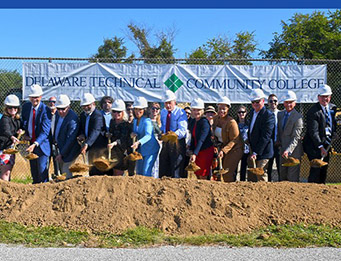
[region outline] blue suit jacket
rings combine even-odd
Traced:
[[[75,159],[79,155],[80,151],[80,147],[77,141],[77,137],[79,128],[79,120],[77,115],[74,111],[70,109],[68,113],[65,117],[59,130],[58,137],[55,137],[61,155],[64,162],[69,162]],[[56,117],[56,127],[57,125],[57,120],[61,117]]]
[[[264,159],[268,159],[273,157],[274,150],[273,149],[273,140],[272,138],[275,126],[275,114],[268,110],[264,106],[259,112],[259,113],[254,124],[252,132],[250,134],[250,125],[249,127],[249,140],[250,146],[253,152],[257,153],[257,160]],[[254,111],[253,109],[250,114],[250,124],[251,123]]]
[[[155,140],[154,129],[152,123],[150,119],[145,117],[142,117],[139,122],[139,126],[137,128],[137,121],[138,120],[134,119],[133,124],[133,130],[137,135],[137,137],[141,144],[138,150],[141,154],[143,156],[151,155],[153,154],[157,154],[159,150],[160,146],[156,139]]]
[[[201,150],[204,150],[212,146],[213,146],[213,144],[211,136],[212,136],[210,123],[209,122],[206,118],[202,117],[199,121],[196,122],[196,120],[192,119],[189,121],[188,128],[191,134],[192,134],[195,124],[197,124],[196,126],[195,135],[197,142],[196,147],[194,140],[193,136],[192,135],[190,146],[190,150],[196,155],[198,155]]]
[[[39,146],[41,150],[46,156],[50,156],[51,150],[49,139],[50,128],[51,122],[51,112],[49,108],[42,102],[40,102],[40,104],[36,113],[35,126],[36,141],[39,143]],[[28,102],[23,105],[22,110],[22,116],[23,128],[26,132],[28,135],[28,125],[30,114],[32,107],[32,106],[31,102]]]

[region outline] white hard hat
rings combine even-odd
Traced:
[[[218,104],[224,104],[228,106],[229,107],[231,107],[231,102],[229,98],[225,96],[224,96],[220,98],[218,102]]]
[[[191,103],[191,108],[194,109],[203,109],[205,108],[204,103],[204,101],[203,100],[199,98],[195,98]]]
[[[126,109],[126,107],[124,101],[120,99],[117,99],[113,102],[111,110],[116,111],[125,111]]]
[[[318,95],[323,96],[327,96],[332,95],[332,92],[331,87],[326,84],[324,84],[320,89],[319,87]]]
[[[83,106],[91,104],[94,102],[95,102],[95,100],[94,96],[90,93],[84,93],[84,94],[81,100],[80,106]]]
[[[62,94],[58,96],[56,103],[56,108],[65,108],[69,106],[70,104],[70,100],[68,96],[64,94]]]
[[[175,96],[174,92],[173,92],[169,90],[166,91],[163,101],[166,102],[168,102],[174,100],[174,101],[176,100],[176,96]]]
[[[252,90],[252,91],[250,95],[250,100],[252,101],[256,101],[267,97],[265,96],[264,92],[260,89],[256,89]]]
[[[43,95],[43,92],[41,86],[37,84],[33,84],[35,85],[30,86],[30,92],[29,97],[39,97]]]
[[[136,101],[134,102],[133,107],[134,108],[140,109],[144,109],[148,107],[148,103],[146,99],[143,97],[138,97]]]
[[[281,99],[283,99],[283,102],[288,101],[295,101],[297,100],[297,96],[296,96],[295,92],[294,92],[290,90],[284,95],[285,96]]]
[[[12,94],[10,95],[8,95],[5,99],[4,104],[7,106],[11,106],[18,107],[20,106],[20,102],[18,97],[16,95]]]

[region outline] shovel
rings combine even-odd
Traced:
[[[142,155],[138,152],[137,153],[135,148],[133,148],[133,152],[131,153],[127,156],[126,156],[129,161],[137,161],[142,159]],[[133,139],[133,145],[136,141],[136,136],[135,136],[131,139]]]
[[[324,156],[320,159],[314,159],[310,161],[310,166],[314,168],[320,168],[325,166],[329,164],[328,163],[323,161],[323,159],[326,157]],[[329,144],[326,150],[327,152],[330,149],[331,145],[332,144]]]
[[[296,166],[300,164],[300,160],[292,157],[288,157],[284,160],[286,161],[281,165],[284,167],[291,167]]]
[[[184,169],[188,172],[188,176],[187,179],[192,180],[194,179],[195,181],[197,178],[197,176],[195,174],[196,171],[200,170],[200,167],[194,162],[190,162],[186,168]]]
[[[253,168],[248,168],[248,170],[251,174],[259,176],[262,176],[264,173],[264,169],[262,168],[258,168],[256,167],[256,163],[255,159],[252,159],[253,164]]]
[[[108,152],[108,159],[104,158],[105,157],[98,158],[93,161],[93,165],[98,169],[103,172],[107,171],[111,169],[116,165],[117,165],[118,161],[117,159],[111,159],[111,149],[109,149]],[[110,137],[108,137],[108,138],[108,142],[110,145],[111,141]]]
[[[12,148],[4,149],[3,152],[5,154],[15,154],[19,152],[17,148],[16,150],[17,142]],[[21,131],[23,132],[19,133],[17,139],[20,140],[20,138],[24,135],[25,131]]]
[[[82,172],[89,171],[89,170],[91,166],[87,164],[86,163],[85,154],[82,153],[83,163],[75,163],[69,167],[69,170],[72,172],[77,172],[75,173]],[[80,146],[82,146],[84,142],[85,141],[80,141],[77,137],[77,140]]]
[[[223,158],[219,157],[219,168],[218,170],[214,170],[213,173],[213,177],[212,175],[211,180],[219,181],[218,180],[220,179],[221,182],[224,182],[224,177],[227,173],[228,175],[229,169],[224,169],[222,165],[222,159]]]

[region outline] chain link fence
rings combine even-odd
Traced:
[[[114,63],[128,63],[141,64],[145,63],[156,64],[190,64],[221,65],[225,64],[234,65],[270,65],[274,64],[281,65],[308,65],[327,64],[327,83],[333,88],[332,103],[336,104],[338,108],[341,108],[341,60],[315,60],[269,59],[142,59],[113,59],[73,58],[56,58],[0,57],[0,105],[3,109],[3,103],[6,96],[10,94],[16,94],[22,101],[22,64],[25,62],[61,62],[84,63],[91,62]],[[327,181],[332,183],[341,182],[341,150],[341,139],[335,141],[333,145],[335,153],[331,157],[329,165]],[[18,154],[16,159],[16,163],[12,172],[12,178],[23,179],[30,177],[30,170],[29,163]],[[301,181],[306,183],[309,173],[309,163],[307,157],[304,155],[301,166]],[[303,114],[304,120],[307,112],[313,104],[297,104],[296,109]],[[237,118],[237,110],[241,104],[237,104],[233,103],[229,113],[232,117]],[[82,112],[78,102],[73,102],[71,107],[78,113]],[[249,112],[251,109],[251,104],[242,104],[247,107]],[[272,175],[276,181],[278,177],[276,171]],[[341,138],[340,128],[338,128],[337,133]],[[283,105],[279,105],[280,110],[284,109]],[[53,169],[51,165],[50,173]]]

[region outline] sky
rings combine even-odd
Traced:
[[[208,40],[221,35],[233,40],[236,33],[243,31],[254,32],[258,50],[267,50],[275,32],[281,32],[281,20],[287,21],[296,13],[312,13],[317,9],[0,9],[0,57],[48,57],[69,58],[73,57],[82,58],[87,58],[96,53],[105,38],[121,37],[125,38],[125,45],[128,49],[128,56],[132,53],[139,57],[138,48],[128,39],[127,25],[131,22],[151,28],[151,35],[174,27],[176,32],[174,42],[174,46],[176,50],[175,58],[184,58]],[[327,13],[328,9],[318,9]]]

